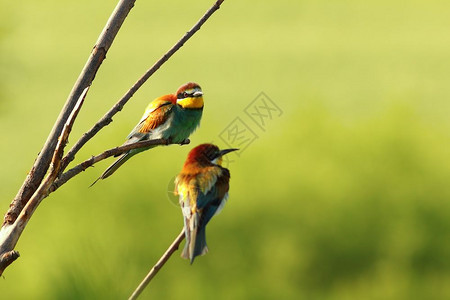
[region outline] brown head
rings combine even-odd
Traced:
[[[176,92],[177,102],[178,105],[185,109],[202,109],[204,105],[203,98],[203,93],[201,88],[198,84],[193,82],[189,82],[181,86]]]

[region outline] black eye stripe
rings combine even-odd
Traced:
[[[179,99],[183,99],[188,97],[192,97],[193,98],[198,96],[194,96],[194,94],[195,92],[190,93],[184,92],[182,92],[178,94],[177,97]]]
[[[177,97],[178,99],[182,99],[187,97],[190,96],[192,96],[186,92],[182,92],[178,94]]]

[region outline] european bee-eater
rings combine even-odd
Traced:
[[[192,264],[196,256],[206,254],[208,250],[206,242],[205,229],[207,224],[214,215],[220,212],[224,205],[228,197],[229,183],[230,175],[229,170],[221,166],[222,156],[237,149],[229,149],[221,150],[216,146],[212,144],[201,144],[190,151],[181,172],[175,179],[175,194],[179,196],[179,202],[183,213],[186,242],[184,249],[181,255],[184,259],[189,259]]]
[[[181,143],[188,138],[193,131],[199,126],[204,105],[202,88],[196,83],[190,82],[183,85],[177,90],[176,94],[165,95],[157,98],[149,104],[139,122],[127,137],[127,141],[123,145],[134,143],[139,141],[163,138],[173,143]],[[133,149],[123,154],[110,166],[105,171],[93,184],[100,179],[105,179],[111,175],[123,164],[130,158],[138,153],[149,149],[156,146],[145,147],[147,148]]]

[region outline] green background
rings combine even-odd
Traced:
[[[113,160],[104,161],[82,173],[45,200],[33,216],[16,248],[22,256],[6,270],[0,282],[1,299],[126,299],[182,228],[182,215],[169,193],[171,180],[178,173],[189,150],[197,144],[211,141],[226,148],[219,135],[238,116],[259,136],[239,157],[230,153],[231,189],[227,207],[208,225],[207,236],[210,252],[190,265],[176,253],[143,293],[142,299],[450,299],[450,22],[448,1],[225,1],[221,8],[183,48],[139,90],[122,112],[77,155],[78,162],[122,143],[141,116],[147,103],[160,95],[173,92],[184,82],[197,81],[205,91],[205,108],[201,126],[191,137],[191,145],[160,147],[136,156],[109,179],[87,188]],[[116,1],[22,1],[13,3],[2,0],[0,12],[0,183],[0,209],[3,216],[29,170]],[[99,71],[70,138],[71,145],[105,113],[149,67],[193,25],[214,1],[138,1],[124,24]],[[243,111],[263,91],[284,111],[267,121],[263,131]]]

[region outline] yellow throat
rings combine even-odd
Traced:
[[[202,108],[204,104],[202,95],[199,97],[188,97],[183,99],[177,100],[177,104],[186,109],[197,109]]]

